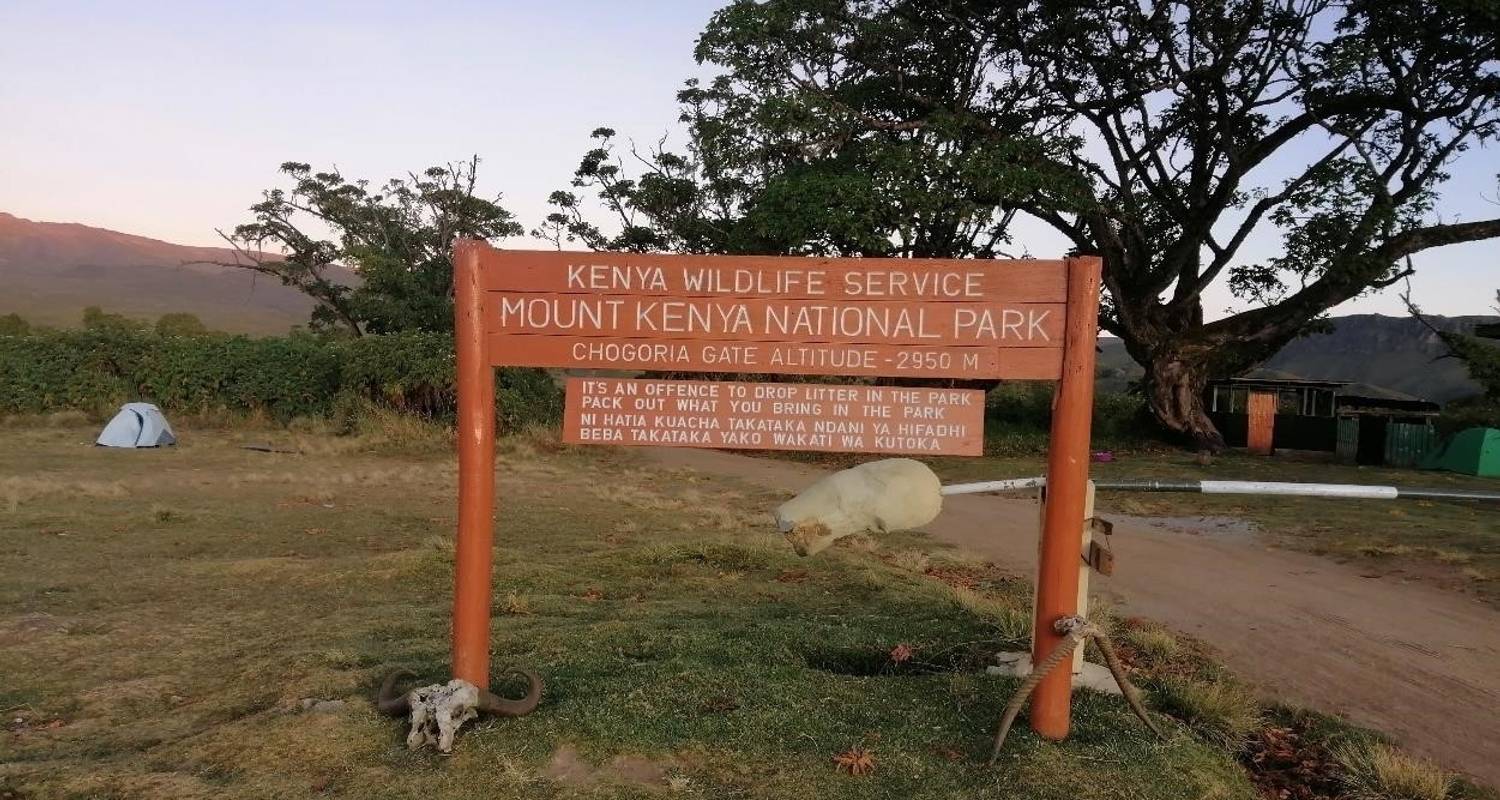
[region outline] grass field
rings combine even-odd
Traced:
[[[1394,573],[1450,586],[1500,604],[1500,504],[1475,502],[1352,500],[1316,498],[1105,492],[1098,497],[1104,511],[1149,516],[1200,516],[1233,517],[1254,522],[1264,538],[1275,544],[1355,562],[1378,573]],[[1178,450],[1144,450],[1116,453],[1114,462],[1091,464],[1091,475],[1099,480],[1118,479],[1256,480],[1367,484],[1500,491],[1500,480],[1433,471],[1348,466],[1282,457],[1266,458],[1228,452],[1203,465],[1194,454]],[[1045,458],[1025,455],[938,460],[932,464],[946,481],[987,480],[1043,474]]]
[[[1192,642],[1138,621],[1113,621],[1136,675],[1168,717],[1169,740],[1155,741],[1116,698],[1084,693],[1075,701],[1075,735],[1064,745],[1047,744],[1020,730],[996,769],[980,766],[1013,680],[984,676],[982,666],[995,650],[1021,647],[1027,638],[1027,585],[999,569],[938,550],[916,535],[843,545],[814,560],[798,560],[770,530],[765,512],[777,499],[722,481],[650,470],[616,450],[559,448],[545,435],[503,442],[493,635],[496,665],[515,660],[538,669],[549,682],[541,709],[525,719],[485,721],[465,731],[452,757],[405,749],[401,724],[376,716],[367,699],[386,666],[405,665],[434,680],[446,677],[455,468],[442,436],[416,428],[375,437],[338,437],[273,430],[181,430],[182,446],[155,452],[93,449],[93,426],[0,427],[0,798],[586,797],[819,798],[1253,798],[1257,790],[1237,761],[1240,746],[1266,723],[1231,679]],[[836,770],[833,758],[857,746],[874,756],[874,773],[855,777]],[[239,445],[265,441],[299,454],[254,452]],[[913,655],[899,664],[889,654],[900,644]]]

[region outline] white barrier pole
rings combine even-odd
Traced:
[[[1099,491],[1181,492],[1189,493],[1319,497],[1343,499],[1422,499],[1500,501],[1500,492],[1455,489],[1407,488],[1391,486],[1259,481],[1211,481],[1169,480],[1116,481],[1096,480],[1095,485]],[[947,485],[941,488],[941,495],[953,495],[1015,491],[1045,487],[1045,476]]]

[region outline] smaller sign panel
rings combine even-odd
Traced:
[[[568,443],[940,455],[981,455],[983,443],[984,392],[979,390],[774,383],[755,383],[602,378],[568,378],[563,438]]]

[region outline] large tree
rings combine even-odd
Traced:
[[[928,113],[920,121],[899,118],[923,110],[902,97],[902,84],[912,85],[947,108],[970,109],[991,102],[983,48],[928,48],[923,42],[950,40],[953,22],[942,14],[917,8],[896,26],[871,23],[851,35],[840,21],[810,20],[798,4],[732,6],[718,13],[699,43],[697,57],[729,68],[706,83],[691,79],[678,94],[685,139],[679,151],[667,150],[664,138],[647,146],[621,145],[613,128],[595,129],[596,145],[583,156],[568,190],[554,192],[549,200],[558,208],[534,234],[562,243],[571,241],[602,249],[904,257],[994,257],[1010,254],[1009,224],[1017,211],[1005,199],[1070,180],[1062,159],[1073,142],[1055,119],[1008,119],[1008,137],[993,136],[993,125],[963,113]],[[882,39],[904,75],[891,77],[846,61],[836,86],[809,89],[741,48],[771,45],[814,54],[820,62],[835,57],[836,43],[861,36]],[[602,216],[590,213],[591,194],[604,206]]]
[[[466,162],[435,167],[372,187],[367,181],[346,179],[337,169],[316,172],[307,164],[288,162],[280,170],[293,181],[290,189],[272,188],[250,209],[255,219],[221,235],[236,249],[235,259],[216,263],[266,274],[309,295],[316,303],[310,326],[350,334],[451,330],[453,325],[451,244],[458,237],[496,239],[522,234],[522,228],[495,198],[476,195],[478,158]]]
[[[1500,219],[1451,220],[1441,213],[1439,190],[1455,157],[1500,130],[1500,13],[1492,0],[1158,0],[1105,4],[1089,1],[741,0],[716,13],[698,44],[697,57],[725,71],[705,89],[691,84],[683,95],[698,175],[733,174],[741,181],[736,205],[724,219],[768,235],[711,242],[724,251],[821,251],[873,255],[992,256],[983,233],[1018,211],[1046,222],[1081,252],[1103,256],[1107,294],[1103,324],[1145,368],[1148,403],[1161,423],[1209,448],[1223,445],[1201,404],[1206,379],[1248,370],[1312,327],[1333,306],[1407,275],[1410,256],[1425,249],[1500,235]],[[1206,322],[1203,292],[1222,282],[1250,306],[1246,311]],[[1251,256],[1246,242],[1274,238],[1282,242],[1271,256]],[[628,205],[635,200],[629,188],[604,200]]]

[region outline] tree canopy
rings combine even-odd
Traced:
[[[622,212],[622,240],[590,231],[581,208],[589,198],[567,190],[553,195],[552,232],[596,247],[910,256],[989,257],[1006,253],[1009,220],[1028,214],[1065,236],[1074,251],[1103,256],[1107,297],[1102,323],[1146,369],[1145,390],[1159,421],[1210,448],[1223,443],[1201,406],[1205,380],[1250,369],[1316,324],[1329,308],[1408,274],[1410,255],[1429,248],[1500,235],[1500,218],[1461,220],[1444,213],[1440,189],[1455,158],[1500,130],[1500,6],[1484,0],[1148,0],[1120,5],[1071,0],[928,3],[920,0],[738,0],[716,13],[698,43],[697,57],[723,71],[705,85],[690,81],[679,96],[690,143],[684,156],[655,149],[617,160],[607,128],[575,174],[573,189],[594,190],[607,210]],[[1214,284],[1227,285],[1249,310],[1207,322],[1202,296]],[[1281,241],[1270,257],[1251,256],[1247,241]]]
[[[252,206],[253,221],[236,226],[231,234],[221,234],[237,250],[235,260],[217,263],[270,275],[310,296],[316,303],[310,327],[355,335],[407,331],[445,331],[453,329],[451,243],[458,237],[497,239],[520,234],[523,229],[500,204],[500,197],[487,198],[476,195],[478,157],[467,162],[438,166],[372,187],[368,180],[348,180],[336,169],[315,172],[307,163],[286,162],[280,171],[292,179],[291,189],[273,188],[264,192],[262,201]]]
[[[1472,335],[1459,331],[1439,329],[1430,323],[1411,299],[1408,292],[1403,298],[1410,313],[1442,341],[1447,351],[1447,355],[1463,361],[1471,379],[1480,385],[1484,399],[1492,403],[1500,403],[1500,341],[1500,324],[1492,323],[1477,325]],[[1500,314],[1500,291],[1496,291],[1495,311]]]
[[[0,317],[0,335],[23,336],[31,333],[31,326],[28,320],[15,313],[10,313]]]
[[[148,327],[147,323],[117,313],[105,312],[100,306],[86,306],[82,312],[82,323],[85,330],[100,331],[131,332],[140,332]]]

